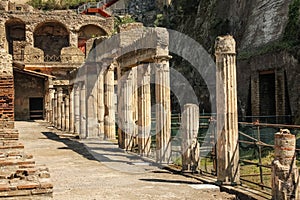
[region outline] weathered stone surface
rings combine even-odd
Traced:
[[[235,50],[235,43],[232,36],[226,36],[222,37],[217,37],[215,48],[216,64],[216,89],[217,121],[217,168],[217,178],[220,183],[227,184],[235,184],[239,183],[239,156],[238,133],[238,124],[237,101],[236,69]]]
[[[61,51],[61,62],[66,63],[83,63],[85,58],[84,54],[79,48],[75,47],[63,47]]]
[[[284,129],[275,134],[275,148],[274,159],[272,169],[272,199],[276,200],[287,199],[285,200],[299,199],[299,170],[296,164],[296,154],[295,150],[296,146],[296,139],[294,135],[290,134],[290,130]]]

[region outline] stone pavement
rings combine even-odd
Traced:
[[[160,168],[152,163],[141,159],[135,155],[127,153],[120,149],[113,143],[94,140],[90,140],[80,141],[50,127],[46,122],[39,121],[37,122],[16,122],[16,127],[20,133],[20,141],[24,143],[26,152],[33,154],[36,160],[36,163],[41,165],[45,164],[49,169],[51,176],[51,180],[54,186],[53,193],[53,199],[58,200],[79,200],[83,199],[88,200],[96,200],[101,199],[110,200],[119,199],[124,200],[147,199],[164,200],[173,199],[171,200],[196,199],[212,200],[219,199],[235,199],[233,196],[220,192],[218,187],[202,184],[197,180],[179,175]]]

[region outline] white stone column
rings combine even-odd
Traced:
[[[216,67],[216,94],[217,116],[217,181],[223,184],[237,184],[240,182],[239,161],[238,129],[237,106],[237,98],[236,75],[236,60],[235,41],[232,36],[217,37],[215,45]]]
[[[75,119],[74,108],[74,92],[75,88],[70,86],[69,89],[69,115],[70,113],[69,122],[69,130],[67,130],[71,133],[74,133],[74,123]]]
[[[119,117],[121,118],[122,126],[121,125],[122,130],[122,134],[124,141],[124,147],[127,151],[131,151],[133,147],[134,141],[134,131],[133,110],[132,100],[133,102],[133,74],[132,70],[128,70],[123,76],[124,80],[123,78],[121,85],[122,89],[121,90],[122,94],[122,98],[119,100],[123,102],[122,103],[121,111]]]
[[[61,104],[61,113],[62,111],[61,116],[62,120],[61,121],[61,130],[64,131],[65,131],[66,118],[66,114],[65,110],[66,112],[65,107],[65,100],[63,97],[63,100]]]
[[[75,83],[74,86],[74,133],[77,135],[79,135],[80,131],[80,83]]]
[[[182,136],[182,170],[185,171],[195,171],[197,170],[200,159],[200,147],[199,143],[197,139],[199,126],[199,108],[197,105],[193,104],[185,104],[184,107],[184,111],[182,114],[181,126]]]
[[[57,87],[57,128],[60,129],[62,128],[62,108],[63,94],[63,90],[60,86],[58,89]]]
[[[54,99],[55,89],[53,88],[49,88],[49,101],[50,99],[49,104],[49,113],[48,120],[52,125],[54,122]]]
[[[104,116],[105,112],[104,99],[104,70],[101,69],[99,73],[98,74],[97,84],[98,84],[97,90],[98,88],[97,95],[97,110],[98,128],[98,134],[101,139],[105,138],[104,137]]]
[[[69,94],[67,94],[65,98],[65,128],[64,130],[68,132],[69,132],[70,128],[70,101]]]
[[[138,83],[138,115],[138,144],[139,154],[143,156],[149,156],[150,152],[151,142],[151,137],[150,133],[151,129],[151,100],[150,85],[150,81],[151,69],[150,64],[146,64],[138,67],[137,71],[138,77],[137,76]]]
[[[104,139],[108,140],[117,138],[115,136],[115,111],[114,88],[114,64],[111,64],[108,68],[105,74],[104,80],[105,82],[105,93],[104,100],[105,106],[104,125]]]
[[[157,162],[162,163],[169,163],[171,155],[171,117],[170,94],[170,80],[169,61],[169,57],[164,57],[157,59],[156,64],[155,74],[155,78],[156,108],[156,158]]]
[[[86,119],[87,127],[87,138],[99,138],[98,135],[98,131],[97,112],[97,91],[98,87],[97,80],[97,67],[92,65],[88,65],[87,68],[86,87],[87,105],[86,110],[87,108],[87,121]]]
[[[86,138],[86,83],[82,81],[81,83],[80,81],[80,128],[79,137],[82,139]]]
[[[56,127],[57,127],[57,91],[54,92],[53,107],[53,126]]]

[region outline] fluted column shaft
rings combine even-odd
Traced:
[[[150,77],[151,69],[150,65],[144,64],[146,65],[139,66],[137,71],[138,77],[137,76],[138,82],[138,144],[139,154],[143,156],[149,156],[150,152],[151,142],[151,137],[150,133],[151,129],[151,103],[150,82]]]
[[[224,184],[234,184],[239,183],[239,156],[238,133],[237,103],[236,69],[236,59],[235,42],[232,36],[226,36],[222,37],[218,37],[215,45],[216,67],[216,91],[217,119],[217,177],[218,181]]]
[[[53,105],[53,126],[56,127],[57,127],[57,91],[54,92]]]
[[[87,133],[86,137],[89,138],[98,138],[98,131],[97,112],[97,86],[98,88],[97,79],[97,67],[92,65],[87,66],[86,86],[87,104],[86,110],[87,114],[87,121],[86,119],[87,127]]]
[[[74,87],[70,87],[69,90],[69,116],[70,114],[69,119],[69,127],[68,131],[71,133],[74,133],[74,123],[75,119],[74,108],[74,92],[75,88]]]
[[[98,85],[97,90],[97,110],[98,128],[98,134],[101,139],[105,138],[104,137],[104,116],[105,112],[104,99],[104,70],[101,70],[98,75],[97,83]]]
[[[156,64],[155,79],[156,88],[155,86],[156,100],[156,156],[157,162],[162,163],[169,163],[171,154],[171,119],[170,96],[170,83],[169,62],[167,58],[165,59],[159,59]]]
[[[63,93],[63,89],[59,87],[57,90],[57,128],[60,129],[62,128],[62,109]]]
[[[69,95],[70,94],[66,95],[65,100],[65,131],[69,131],[70,125],[70,100]]]
[[[105,82],[105,95],[104,99],[105,107],[104,126],[105,131],[104,132],[104,139],[108,140],[117,138],[115,136],[115,112],[114,89],[114,65],[112,64],[107,70],[105,74],[104,80]]]
[[[80,82],[80,114],[80,128],[79,137],[82,139],[86,138],[86,86],[85,82]]]
[[[197,139],[199,126],[199,108],[197,105],[193,104],[188,104],[184,105],[184,111],[182,114],[181,126],[182,134],[182,170],[185,171],[196,171],[198,167],[198,163],[200,158],[200,147]]]
[[[80,85],[81,84],[78,83],[74,84],[74,132],[75,134],[79,134],[80,130]]]
[[[61,124],[61,130],[64,131],[65,131],[66,117],[66,111],[65,113],[66,110],[65,105],[66,101],[65,103],[65,98],[63,98],[63,101],[61,103],[61,110],[62,114],[61,115],[62,119]]]

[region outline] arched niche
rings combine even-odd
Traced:
[[[17,54],[21,54],[21,51],[22,47],[21,42],[15,42],[18,41],[25,41],[26,39],[25,23],[20,19],[16,18],[12,18],[14,19],[10,19],[5,23],[6,37],[8,44],[9,49],[8,50],[11,55]]]
[[[61,49],[64,47],[68,47],[69,45],[69,32],[65,26],[61,23],[56,21],[51,21],[47,22],[44,22],[38,25],[35,30],[34,33],[34,46],[43,50],[45,58],[44,59],[45,62],[59,62],[60,60]]]
[[[96,25],[90,24],[81,27],[78,32],[78,48],[80,48],[82,52],[86,54],[86,44],[87,40],[91,39],[92,38],[103,36],[107,35],[107,33],[100,27]]]

